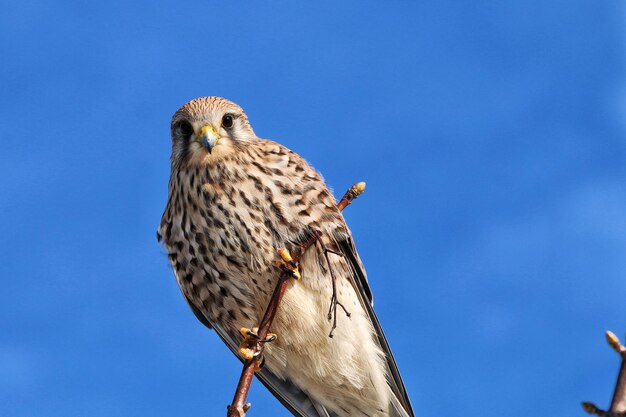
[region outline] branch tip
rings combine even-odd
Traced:
[[[342,198],[337,205],[340,211],[342,210],[363,193],[366,187],[366,182],[358,182],[348,189]]]
[[[590,402],[584,402],[581,404],[584,410],[589,414],[594,414],[600,416],[604,416],[605,412],[597,407],[594,403]]]
[[[618,353],[622,355],[626,354],[626,347],[622,345],[619,339],[613,332],[607,330],[606,334],[606,338],[608,343],[611,347],[614,350]]]

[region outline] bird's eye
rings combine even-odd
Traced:
[[[231,128],[233,125],[233,116],[230,114],[225,114],[222,119],[222,126],[226,128]]]
[[[182,136],[186,138],[191,136],[192,135],[194,131],[193,127],[188,121],[184,120],[183,120],[179,122],[178,121],[177,127]]]

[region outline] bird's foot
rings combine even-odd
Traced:
[[[284,272],[297,280],[301,279],[301,274],[300,274],[298,265],[293,259],[289,251],[284,248],[278,249],[278,253],[281,259],[276,261],[276,265]]]
[[[249,328],[240,328],[240,332],[244,338],[243,342],[239,345],[238,353],[244,360],[248,361],[260,355],[262,351],[262,348],[265,343],[269,343],[274,341],[278,338],[275,334],[269,333],[265,339],[261,339],[258,334],[258,328],[249,329]],[[263,365],[262,357],[257,363],[255,370],[256,371],[260,370]]]

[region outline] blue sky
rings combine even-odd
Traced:
[[[244,107],[257,134],[283,143],[313,163],[339,195],[356,180],[368,181],[367,193],[345,212],[377,298],[376,308],[400,366],[418,416],[485,416],[580,415],[582,399],[608,404],[619,362],[602,341],[605,329],[626,334],[626,52],[625,9],[622,1],[432,2],[317,2],[311,6],[278,1],[262,6],[233,2],[40,2],[27,0],[5,4],[0,19],[0,131],[3,139],[0,155],[0,277],[0,414],[4,416],[222,416],[234,390],[240,366],[214,334],[198,323],[182,299],[154,233],[166,201],[170,151],[169,120],[175,109],[193,97],[224,95]],[[252,387],[250,416],[288,415],[257,381]]]

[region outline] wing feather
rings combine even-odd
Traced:
[[[414,413],[405,387],[394,357],[392,353],[379,321],[373,309],[373,302],[372,293],[361,261],[351,238],[348,237],[338,242],[342,252],[349,262],[353,273],[353,277],[352,281],[359,295],[377,334],[380,346],[385,354],[390,377],[389,384],[396,399],[403,408],[405,413],[410,417],[414,417]],[[400,414],[403,410],[397,410]]]

